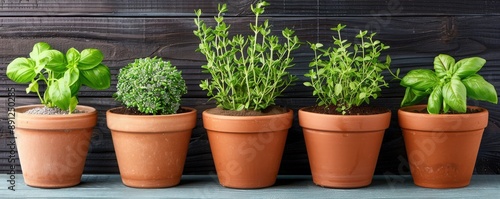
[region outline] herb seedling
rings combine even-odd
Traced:
[[[497,93],[493,85],[486,81],[482,76],[476,73],[484,66],[486,62],[483,58],[475,57],[465,58],[456,62],[454,58],[445,54],[440,54],[434,58],[434,70],[426,69],[415,69],[410,71],[402,79],[400,84],[406,88],[405,94],[401,106],[406,106],[413,105],[428,97],[427,111],[431,114],[449,113],[453,111],[464,114],[467,110],[467,97],[477,100],[485,101],[496,104],[498,103]]]
[[[333,36],[333,46],[324,50],[322,43],[309,43],[311,48],[314,52],[315,56],[313,60],[309,65],[311,68],[305,76],[310,78],[310,81],[304,83],[305,86],[313,88],[313,96],[317,96],[317,100],[318,106],[336,106],[336,111],[345,115],[354,106],[359,106],[364,103],[369,103],[370,98],[376,99],[381,91],[381,87],[389,87],[382,74],[382,70],[387,70],[394,76],[398,76],[399,70],[394,75],[389,69],[391,60],[388,54],[384,63],[378,60],[382,51],[390,48],[378,40],[374,40],[375,33],[368,34],[367,30],[361,31],[356,36],[359,42],[353,44],[342,38],[341,32],[346,26],[338,23],[338,26],[331,29],[337,33],[337,36]]]
[[[280,44],[280,38],[271,34],[269,20],[259,23],[259,16],[263,14],[268,2],[262,1],[250,7],[255,16],[255,22],[249,25],[254,34],[246,36],[240,35],[229,37],[229,27],[224,21],[223,15],[227,10],[226,4],[218,5],[218,14],[215,18],[216,24],[215,28],[209,27],[200,19],[201,10],[194,11],[197,17],[194,21],[197,27],[194,33],[201,41],[197,50],[205,56],[208,63],[201,68],[212,76],[210,80],[202,80],[200,87],[208,91],[208,95],[221,107],[228,110],[262,110],[274,104],[277,96],[281,95],[283,91],[297,79],[287,71],[293,64],[292,52],[301,46],[298,37],[294,35],[294,31],[287,28],[282,31],[282,35],[286,41]]]
[[[74,111],[78,103],[77,95],[81,86],[84,85],[94,89],[101,90],[109,88],[111,79],[109,68],[101,63],[104,57],[100,50],[91,48],[84,50],[80,52],[74,48],[71,48],[64,54],[57,50],[52,49],[50,45],[44,42],[40,42],[35,44],[29,58],[22,57],[14,59],[7,67],[7,77],[17,83],[30,83],[26,90],[27,93],[33,92],[37,93],[41,103],[48,107],[57,107],[70,113]],[[47,87],[44,93],[40,93],[39,84],[40,81],[46,84]]]

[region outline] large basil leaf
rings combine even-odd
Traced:
[[[478,57],[473,57],[469,58],[466,58],[459,61],[455,64],[457,68],[457,71],[452,75],[460,77],[460,79],[462,79],[474,74],[480,70],[484,65],[486,62],[486,60],[482,58]]]
[[[17,58],[11,62],[7,67],[6,74],[8,78],[17,83],[26,83],[30,82],[35,78],[37,74],[35,71],[35,63],[32,59],[24,58]]]
[[[455,64],[455,59],[452,57],[448,55],[444,54],[439,54],[441,55],[436,56],[434,60],[434,70],[436,71],[436,75],[441,78],[446,76],[448,72],[452,73],[453,72],[452,69]]]
[[[443,102],[442,88],[438,86],[435,88],[434,88],[429,97],[428,102],[427,109],[428,113],[433,114],[439,114],[441,110]]]
[[[489,102],[496,104],[498,103],[498,98],[497,93],[493,85],[488,82],[481,76],[477,74],[468,77],[462,80],[462,82],[465,86],[467,91],[467,96],[473,99],[477,100],[481,100]]]
[[[429,94],[422,91],[415,90],[409,87],[407,87],[405,93],[403,100],[401,103],[401,107],[413,105],[419,102],[425,98],[425,97]]]
[[[109,88],[111,79],[110,74],[109,68],[102,64],[100,64],[94,68],[90,70],[84,70],[80,71],[80,77],[81,83],[91,88],[99,90],[103,90]]]
[[[71,95],[71,91],[64,79],[59,79],[51,84],[48,89],[49,94],[52,104],[63,110],[68,110],[70,105]]]
[[[39,42],[34,45],[33,48],[32,52],[29,53],[31,59],[36,60],[36,61],[41,59],[40,54],[45,51],[51,49],[51,46],[47,43],[43,42]]]
[[[440,80],[432,70],[426,69],[414,69],[416,70],[412,70],[404,77],[403,77],[400,84],[405,87],[410,87],[415,90],[424,91],[428,91],[426,90],[431,89],[438,85]]]
[[[66,61],[64,55],[60,51],[56,50],[46,50],[39,55],[40,60],[40,64],[44,64],[46,68],[50,70],[58,73],[62,73],[66,71]]]
[[[80,73],[78,68],[70,68],[64,73],[64,77],[63,77],[68,84],[68,86],[70,86],[74,84],[74,83],[78,81]]]
[[[93,68],[100,64],[104,58],[104,56],[100,50],[96,49],[85,49],[81,52],[80,56],[80,60],[78,64],[78,68],[82,70],[88,70]]]
[[[466,111],[466,101],[467,91],[465,86],[460,80],[456,78],[452,78],[450,82],[444,85],[442,91],[443,95],[443,99],[446,103],[451,109],[461,113],[465,113]]]

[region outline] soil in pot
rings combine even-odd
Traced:
[[[322,187],[339,188],[354,188],[367,186],[371,184],[384,134],[390,123],[391,113],[388,109],[382,108],[375,108],[371,110],[360,110],[354,115],[325,114],[312,112],[306,110],[325,110],[324,108],[312,107],[299,109],[299,122],[303,129],[304,136],[310,165],[314,183]]]

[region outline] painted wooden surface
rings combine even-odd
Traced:
[[[99,119],[88,155],[85,173],[117,173],[118,169],[109,131],[106,126],[105,110],[119,105],[110,96],[115,92],[116,76],[120,68],[139,57],[158,56],[169,60],[181,70],[189,88],[189,93],[183,97],[183,105],[196,108],[199,113],[214,106],[198,86],[200,80],[209,77],[202,73],[200,67],[204,62],[204,57],[195,51],[199,41],[191,32],[195,29],[193,9],[203,8],[205,19],[211,22],[219,1],[129,1],[63,1],[19,1],[5,0],[0,3],[0,174],[9,171],[9,146],[7,115],[9,89],[15,89],[16,105],[38,103],[35,96],[24,92],[25,85],[18,85],[7,79],[5,73],[6,65],[15,58],[28,55],[34,43],[43,40],[64,51],[72,46],[81,49],[92,47],[101,49],[105,56],[105,62],[112,70],[112,85],[110,89],[98,92],[84,88],[80,92],[80,103],[96,107],[99,111]],[[276,35],[285,27],[293,28],[302,41],[330,43],[332,32],[330,28],[340,23],[347,24],[346,36],[352,37],[360,28],[379,32],[376,38],[392,47],[386,53],[392,57],[392,69],[400,68],[402,74],[416,67],[431,67],[434,56],[440,53],[446,53],[462,58],[469,56],[480,56],[488,60],[481,73],[489,81],[500,89],[500,23],[500,1],[401,1],[397,0],[327,1],[272,0],[264,15],[271,23]],[[397,81],[393,81],[378,100],[371,101],[375,105],[386,106],[394,112],[391,127],[387,130],[376,170],[376,174],[408,174],[405,150],[397,120],[396,112],[404,92]],[[471,102],[472,105],[484,106],[490,110],[490,121],[484,135],[476,166],[475,173],[486,174],[500,174],[500,106],[485,103]],[[296,65],[291,71],[300,78],[296,85],[287,90],[277,103],[295,110],[314,104],[315,99],[311,97],[312,91],[301,84],[306,79],[302,76],[308,69],[308,64],[314,53],[304,44],[294,55]],[[207,174],[215,172],[206,134],[200,116],[191,141],[185,170],[185,174]],[[296,119],[289,133],[280,173],[294,175],[310,173],[301,129]],[[248,7],[253,1],[228,1],[229,12],[226,17],[228,23],[232,24],[231,33],[249,34],[248,23],[254,20]]]
[[[42,189],[30,187],[24,184],[21,175],[16,182],[16,192],[0,188],[0,198],[64,198],[68,197],[89,198],[229,198],[267,198],[271,199],[276,198],[359,198],[432,198],[498,198],[498,190],[500,186],[500,175],[474,175],[470,185],[464,188],[454,189],[431,189],[419,187],[413,184],[411,177],[407,176],[381,175],[375,176],[370,186],[357,189],[336,189],[324,188],[314,185],[310,176],[295,175],[279,176],[275,185],[269,188],[248,190],[225,188],[219,185],[215,175],[185,175],[178,186],[160,189],[144,189],[130,188],[123,185],[119,175],[83,175],[82,183],[75,187],[60,189]],[[6,176],[0,176],[2,182],[6,181]]]

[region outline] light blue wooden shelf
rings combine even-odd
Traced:
[[[371,185],[367,187],[354,189],[338,189],[324,188],[314,185],[310,176],[279,176],[275,185],[268,188],[248,190],[225,188],[220,186],[215,175],[187,175],[183,177],[179,185],[171,188],[153,189],[141,189],[126,187],[122,183],[119,175],[83,175],[81,184],[74,187],[58,189],[43,189],[30,187],[24,184],[21,174],[16,175],[15,191],[8,190],[8,175],[2,174],[0,178],[0,198],[125,198],[226,198],[235,199],[258,198],[307,198],[311,199],[324,198],[455,198],[500,198],[500,175],[474,175],[471,183],[468,187],[455,189],[436,189],[422,188],[414,185],[410,176],[384,175],[375,176]]]

